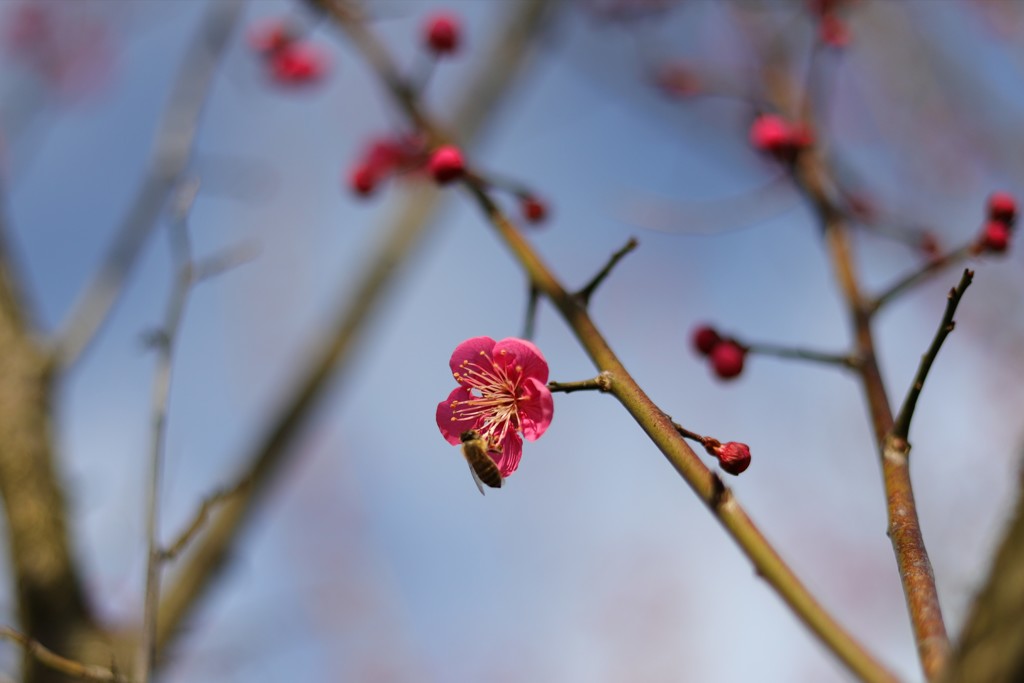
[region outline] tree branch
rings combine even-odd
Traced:
[[[37,641],[9,627],[0,626],[0,637],[15,643],[22,647],[26,654],[45,666],[54,671],[79,679],[93,681],[102,681],[116,683],[129,683],[129,679],[115,671],[108,668],[94,665],[89,665],[58,655]]]
[[[243,0],[215,0],[209,3],[198,34],[188,49],[157,132],[152,155],[141,186],[128,213],[118,229],[103,264],[73,306],[54,342],[51,361],[55,368],[62,369],[72,366],[91,342],[104,323],[165,205],[168,196],[179,183],[191,157],[202,109],[209,96],[215,71],[243,6]]]

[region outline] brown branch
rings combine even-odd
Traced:
[[[243,491],[252,483],[249,479],[244,479],[230,488],[216,491],[204,499],[194,515],[192,520],[175,540],[167,547],[159,551],[159,558],[161,562],[168,562],[173,560],[181,554],[203,529],[212,513],[215,509]]]
[[[888,533],[893,547],[922,666],[929,680],[934,680],[943,668],[949,646],[930,561],[923,539],[910,477],[908,459],[888,437],[893,425],[893,416],[877,359],[871,323],[871,306],[862,294],[856,272],[847,224],[840,208],[833,204],[826,189],[830,183],[828,172],[816,150],[802,154],[794,168],[794,177],[817,216],[823,229],[827,250],[852,324],[856,353],[861,361],[857,371],[867,403],[882,467],[888,517]],[[768,76],[777,100],[784,102],[786,89],[778,73]]]
[[[325,344],[311,356],[312,362],[297,374],[298,380],[285,394],[281,410],[246,458],[243,477],[252,484],[224,502],[204,532],[195,540],[164,594],[158,628],[158,652],[165,649],[185,619],[210,586],[245,524],[282,467],[296,454],[292,446],[331,380],[336,382],[351,365],[353,353],[368,320],[379,310],[402,265],[420,244],[442,197],[433,187],[424,185],[412,191],[399,207],[379,249],[367,259],[369,267],[352,290],[340,292],[338,311]],[[514,11],[500,38],[493,40],[493,52],[481,60],[482,67],[468,86],[452,121],[467,141],[477,137],[524,60],[543,21],[546,3],[541,0],[513,4]],[[398,71],[388,71],[394,79]]]
[[[111,682],[116,683],[129,683],[129,679],[115,671],[108,668],[94,665],[88,665],[59,655],[47,648],[38,641],[23,634],[9,627],[0,626],[0,638],[8,640],[17,644],[25,651],[26,655],[33,658],[41,664],[56,672],[82,680]]]
[[[94,624],[85,598],[79,569],[75,562],[67,526],[66,501],[57,475],[49,412],[52,406],[52,382],[48,372],[46,352],[37,341],[25,314],[22,297],[8,262],[5,258],[0,264],[0,487],[6,519],[7,554],[13,575],[20,626],[30,639],[47,643],[63,651],[70,651],[73,643],[94,633]],[[41,667],[35,658],[25,655],[23,667],[23,680],[31,682],[56,679],[56,675]]]
[[[107,318],[159,217],[171,192],[178,186],[190,160],[204,102],[208,99],[217,65],[225,51],[243,5],[242,0],[218,0],[209,3],[199,33],[188,48],[156,135],[153,151],[141,186],[127,214],[118,229],[103,264],[73,306],[54,342],[51,361],[58,368],[66,368],[74,364],[91,342]]]
[[[551,392],[571,393],[578,391],[592,391],[607,392],[611,390],[611,377],[606,373],[602,373],[593,379],[571,382],[550,382],[546,385]]]

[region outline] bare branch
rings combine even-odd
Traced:
[[[203,529],[208,520],[210,515],[215,509],[243,491],[251,484],[251,479],[243,479],[232,487],[227,489],[218,490],[203,500],[192,520],[174,542],[160,551],[159,557],[162,562],[173,561],[194,540]]]
[[[52,363],[57,369],[72,366],[90,343],[106,319],[164,207],[169,195],[178,185],[190,159],[201,113],[210,91],[215,71],[243,6],[242,0],[218,0],[209,3],[199,33],[188,49],[156,136],[153,152],[141,186],[128,213],[118,229],[102,266],[75,303],[55,340],[52,352]]]
[[[94,665],[87,665],[71,659],[66,658],[53,652],[37,641],[9,627],[0,626],[0,637],[15,643],[22,647],[26,653],[45,666],[53,670],[66,675],[88,681],[100,681],[116,683],[130,683],[128,678],[108,668]]]
[[[611,388],[611,378],[610,373],[603,372],[594,379],[571,382],[550,382],[546,385],[550,391],[554,392],[571,393],[577,391],[594,390],[592,391],[608,392]]]

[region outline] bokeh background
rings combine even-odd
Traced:
[[[554,421],[503,490],[480,497],[457,450],[439,437],[434,409],[452,388],[447,358],[468,336],[521,336],[527,291],[523,275],[466,197],[452,190],[439,220],[364,335],[351,370],[329,393],[212,593],[176,648],[167,681],[842,681],[848,676],[793,617],[617,403],[599,394],[557,395]],[[840,351],[847,344],[847,322],[811,217],[773,163],[749,149],[750,104],[731,97],[668,99],[651,82],[654,68],[677,59],[744,88],[756,83],[757,51],[735,27],[732,3],[690,0],[661,11],[635,1],[626,16],[607,13],[608,2],[568,3],[538,41],[538,50],[469,156],[480,167],[525,182],[551,203],[552,219],[528,236],[567,285],[581,286],[631,235],[640,240],[593,301],[593,315],[626,365],[661,407],[693,430],[751,444],[754,464],[729,484],[771,541],[841,621],[909,681],[921,678],[889,541],[878,465],[858,386],[836,369],[756,357],[732,383],[718,382],[689,348],[689,330],[707,320],[746,339]],[[278,405],[285,385],[367,264],[405,184],[393,183],[366,201],[349,192],[345,176],[370,140],[403,124],[366,65],[333,28],[297,3],[250,1],[213,85],[190,166],[203,183],[190,222],[197,256],[242,243],[259,246],[256,260],[197,288],[191,298],[173,375],[162,535],[173,537],[209,492],[232,482],[248,446]],[[1024,8],[1012,0],[864,0],[849,12],[852,45],[828,56],[828,128],[821,134],[861,179],[861,189],[904,225],[925,227],[950,246],[977,233],[987,193],[1002,188],[1023,195]],[[137,188],[170,87],[206,3],[88,1],[43,3],[67,36],[63,67],[46,67],[9,41],[0,73],[6,205],[16,250],[45,327],[55,329],[98,264]],[[922,397],[912,431],[914,481],[949,628],[959,629],[1015,496],[1024,421],[1024,254],[982,260]],[[97,609],[112,622],[131,623],[142,613],[149,402],[154,361],[141,336],[160,322],[173,275],[166,240],[154,234],[106,330],[62,388],[57,430],[77,541]],[[436,71],[427,100],[443,117],[515,2],[371,2],[372,25],[402,64],[418,64],[423,17],[445,7],[465,22],[466,47]],[[882,366],[894,403],[900,400],[943,312],[945,291],[960,277],[954,268],[889,307],[878,319]],[[330,56],[329,75],[312,87],[288,88],[272,81],[246,41],[246,26],[280,16],[301,21]],[[595,372],[563,322],[542,304],[535,339],[559,382],[589,378]],[[743,3],[740,9],[806,56],[816,33],[801,2]],[[922,261],[915,251],[867,234],[856,242],[866,283],[878,289]],[[25,3],[0,4],[0,30],[8,30]],[[0,621],[15,623],[10,589],[0,592]],[[14,678],[19,655],[3,647],[3,669]]]

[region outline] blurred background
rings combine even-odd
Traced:
[[[522,336],[527,295],[525,277],[465,195],[449,190],[440,216],[365,329],[346,374],[331,386],[208,597],[189,621],[162,679],[169,681],[843,681],[849,676],[792,615],[620,406],[604,394],[556,395],[555,420],[502,490],[479,496],[459,453],[437,432],[434,409],[453,387],[447,360],[458,343],[471,336]],[[751,444],[751,469],[727,482],[781,554],[839,619],[908,681],[921,678],[886,525],[877,458],[858,385],[836,368],[751,356],[742,377],[723,384],[690,349],[690,330],[707,321],[741,338],[838,352],[847,348],[848,324],[812,217],[775,162],[753,151],[747,139],[759,56],[739,17],[807,63],[818,31],[804,2],[565,2],[544,26],[532,57],[468,154],[474,165],[526,184],[550,205],[550,218],[527,235],[568,287],[583,285],[631,235],[641,243],[596,294],[592,314],[625,365],[661,408],[694,431]],[[392,182],[363,199],[348,187],[348,174],[371,141],[405,125],[365,62],[332,26],[298,2],[249,1],[213,82],[188,170],[202,181],[189,223],[197,257],[242,244],[258,246],[258,258],[193,290],[174,365],[161,536],[172,539],[211,491],[232,484],[254,440],[365,269],[412,180]],[[95,270],[137,191],[172,84],[207,8],[205,2],[8,1],[0,5],[2,160],[11,242],[44,328],[56,329]],[[1024,6],[1012,0],[863,0],[844,10],[850,45],[818,52],[825,122],[819,133],[867,198],[897,225],[931,231],[943,246],[961,245],[978,233],[988,193],[1001,188],[1024,197]],[[1024,426],[1024,252],[974,262],[977,273],[920,401],[911,435],[919,511],[951,633],[959,630],[1014,499]],[[154,359],[142,335],[160,324],[173,277],[164,221],[151,237],[107,327],[61,387],[56,426],[75,539],[95,609],[111,623],[131,624],[141,616],[145,558],[145,499]],[[368,4],[371,27],[410,72],[421,66],[423,19],[442,8],[463,22],[464,45],[435,68],[426,100],[443,120],[517,2],[379,1]],[[901,401],[961,270],[955,266],[891,305],[877,319],[881,363],[893,403]],[[315,84],[280,84],[249,44],[251,27],[282,18],[295,22],[326,57],[327,71]],[[595,371],[560,318],[542,303],[534,336],[557,382],[591,378]],[[924,262],[920,251],[864,231],[856,253],[867,288],[876,291]],[[667,64],[685,64],[700,85],[693,97],[664,92],[654,76]],[[23,39],[26,11],[43,13],[52,43]],[[17,623],[13,592],[0,593],[0,622]],[[8,645],[0,649],[5,676],[15,679],[20,654]]]

